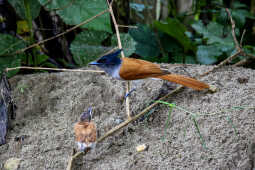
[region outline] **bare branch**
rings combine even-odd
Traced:
[[[240,44],[241,49],[242,47],[243,39],[246,32],[246,29],[244,29],[241,37]]]
[[[104,71],[95,70],[91,70],[75,69],[67,69],[53,68],[37,67],[19,66],[21,67],[7,68],[6,69],[7,73],[9,71],[20,69],[24,69],[37,70],[42,70],[57,71],[72,72],[89,72],[100,73],[104,73]]]
[[[225,9],[230,19],[232,27],[232,36],[234,40],[235,46],[237,50],[238,51],[242,50],[241,49],[238,41],[236,37],[235,30],[235,22],[232,18],[231,14],[228,8]]]
[[[90,150],[90,148],[87,149],[83,152],[77,152],[76,154],[72,155],[68,162],[68,166],[67,166],[66,170],[72,170],[73,162],[75,159],[83,155],[86,155]]]
[[[118,27],[130,28],[134,28],[137,29],[139,27],[135,26],[124,25],[120,25],[119,23]]]

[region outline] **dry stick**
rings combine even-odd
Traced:
[[[97,58],[101,58],[101,57],[109,54],[113,52],[119,48],[117,47],[115,47],[110,50],[106,52],[101,55],[99,55],[101,56]]]
[[[246,32],[246,29],[244,29],[241,37],[240,44],[241,49],[242,48],[243,40],[244,36]]]
[[[75,69],[66,69],[54,68],[38,67],[21,66],[19,66],[19,67],[7,68],[4,70],[8,71],[6,72],[18,69],[25,69],[38,70],[42,70],[57,71],[73,72],[90,72],[101,73],[105,73],[104,71],[92,70]],[[101,56],[106,55],[113,52],[113,51],[117,49],[117,47],[114,48],[108,51],[101,55]]]
[[[244,59],[234,64],[234,66],[243,66],[244,65],[249,61],[247,57],[246,59]]]
[[[105,10],[92,17],[77,25],[71,28],[66,30],[66,31],[59,34],[53,37],[48,38],[44,40],[40,41],[25,48],[17,51],[13,54],[17,54],[22,53],[27,50],[34,47],[46,42],[52,40],[56,38],[64,35],[74,30],[75,29],[76,29],[85,24],[86,24],[96,18],[102,15],[107,12],[109,12],[109,9]]]
[[[235,46],[237,51],[241,51],[243,49],[241,49],[238,41],[236,37],[235,30],[235,22],[232,18],[231,14],[228,8],[225,9],[230,19],[230,20],[232,27],[232,36],[234,40]]]
[[[90,148],[87,149],[83,152],[77,152],[76,154],[72,155],[73,156],[69,159],[67,168],[65,169],[68,170],[72,170],[72,165],[74,160],[82,154],[87,154],[90,150]]]
[[[255,56],[254,55],[243,52],[242,55],[248,57],[234,64],[234,66],[242,66],[246,64],[252,60],[250,59],[255,59]]]
[[[100,73],[104,73],[104,71],[95,70],[91,70],[75,69],[66,69],[54,68],[38,67],[32,67],[24,66],[20,66],[18,67],[10,68],[6,68],[7,73],[9,71],[10,71],[18,69],[25,69],[40,70],[46,70],[57,71],[72,72],[89,72]]]
[[[56,11],[63,10],[68,7],[72,5],[73,4],[75,0],[71,0],[69,3],[61,7],[57,8],[54,8],[50,10],[52,11]],[[45,5],[44,4],[44,6],[45,6]]]
[[[118,24],[118,27],[130,28],[134,28],[137,29],[139,27],[135,26],[123,25]]]
[[[110,4],[109,1],[110,0],[107,0],[108,5],[110,14],[115,28],[117,39],[118,41],[118,45],[119,49],[122,49],[122,46],[120,38],[119,30],[118,25],[115,18],[112,7],[113,0],[112,0]],[[130,105],[129,96],[127,96],[125,102],[126,100],[126,112],[129,120],[131,118],[130,115]],[[130,82],[129,80],[126,84],[126,92],[127,94],[130,90]],[[125,56],[123,51],[121,51],[121,55],[123,59]]]
[[[249,57],[255,59],[255,56],[251,54],[247,53],[244,53],[244,55]]]

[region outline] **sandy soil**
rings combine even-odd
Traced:
[[[205,141],[206,148],[202,144],[198,132],[190,114],[177,109],[173,110],[169,126],[165,128],[169,108],[164,105],[159,105],[151,110],[150,115],[129,125],[101,143],[97,144],[96,150],[76,161],[75,169],[111,169],[118,170],[123,169],[132,170],[143,169],[150,170],[161,169],[245,169],[249,170],[253,168],[255,144],[255,70],[229,67],[224,67],[201,79],[218,87],[218,91],[214,94],[206,91],[199,92],[187,88],[165,100],[196,114],[196,119],[201,133]],[[126,118],[125,109],[125,102],[123,102],[124,88],[124,83],[104,75],[93,73],[42,73],[24,76],[16,76],[10,80],[13,90],[13,94],[18,108],[16,121],[12,122],[12,128],[7,135],[7,144],[0,147],[0,169],[7,159],[12,157],[21,158],[20,170],[33,170],[50,169],[61,170],[65,169],[73,147],[76,147],[74,141],[73,125],[79,118],[80,114],[90,106],[95,110],[93,119],[98,128],[98,135],[101,136],[106,132]],[[137,113],[172,89],[176,86],[160,80],[152,80],[148,79],[134,82],[132,86],[137,88],[131,95],[131,108],[133,115]],[[185,69],[176,65],[162,65],[175,73],[196,75],[210,69],[206,66],[185,66]],[[147,151],[137,153],[135,147],[140,144],[147,144],[149,147]],[[24,136],[24,142],[15,142],[15,137]],[[233,108],[241,105],[243,109]]]

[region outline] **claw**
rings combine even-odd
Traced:
[[[132,89],[126,94],[124,98],[126,99],[132,92],[136,90],[134,87],[133,89]]]

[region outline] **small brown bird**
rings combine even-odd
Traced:
[[[81,116],[79,121],[74,125],[74,130],[77,144],[80,151],[83,151],[88,148],[94,149],[96,144],[97,134],[96,127],[95,123],[91,121],[92,117],[92,108],[89,108],[88,111],[83,112]]]

